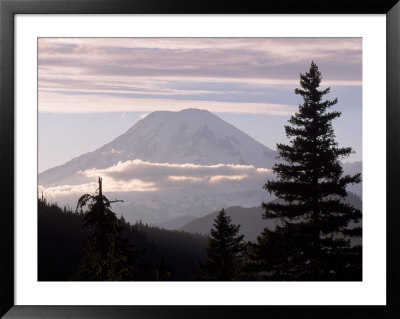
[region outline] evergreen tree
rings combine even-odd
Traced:
[[[247,250],[247,247],[243,239],[244,235],[239,235],[239,231],[240,225],[235,225],[231,223],[231,219],[225,212],[223,208],[216,217],[214,225],[214,229],[211,229],[208,239],[208,245],[206,249],[207,257],[205,264],[201,264],[200,267],[204,275],[204,279],[209,280],[218,280],[223,281],[239,279],[242,271],[244,256]]]
[[[111,210],[111,203],[119,201],[109,201],[102,193],[102,180],[99,176],[99,192],[97,196],[86,194],[81,197],[78,201],[77,208],[82,215],[83,230],[88,234],[84,245],[85,255],[82,261],[79,271],[77,275],[77,279],[84,280],[96,280],[100,281],[111,280],[130,280],[135,274],[136,268],[133,263],[133,259],[136,257],[128,239],[122,236],[122,231],[123,217],[120,221]],[[84,213],[83,209],[86,205],[88,209]]]
[[[171,277],[172,270],[170,266],[165,265],[163,256],[161,256],[161,258],[157,268],[155,271],[156,275],[156,280],[159,281],[165,281],[170,279]]]
[[[279,225],[273,230],[265,229],[252,249],[250,256],[256,269],[267,271],[276,280],[361,280],[361,246],[350,245],[353,237],[361,236],[361,211],[343,201],[347,194],[346,185],[361,182],[360,173],[353,176],[344,175],[340,160],[353,152],[351,147],[339,148],[331,122],[342,114],[337,111],[328,111],[338,100],[323,100],[324,95],[330,93],[330,88],[319,90],[322,77],[316,64],[312,62],[309,72],[300,75],[300,89],[296,89],[295,93],[302,96],[304,102],[299,107],[298,112],[288,120],[290,125],[285,126],[286,135],[290,140],[290,145],[276,144],[283,161],[274,165],[273,172],[277,175],[277,179],[267,181],[264,187],[267,191],[276,195],[278,200],[261,204],[265,211],[263,215],[264,219],[276,219]]]

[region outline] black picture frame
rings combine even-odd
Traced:
[[[400,252],[396,246],[400,242],[398,229],[400,225],[398,214],[400,193],[397,184],[400,179],[398,166],[400,162],[399,144],[398,139],[400,135],[400,85],[399,81],[400,35],[400,3],[396,0],[316,0],[298,1],[294,0],[270,1],[257,1],[249,0],[240,2],[161,0],[0,0],[0,155],[0,178],[2,186],[0,213],[0,316],[7,318],[204,318],[243,318],[247,317],[294,318],[400,318],[399,268]],[[234,13],[247,14],[385,14],[387,21],[387,99],[386,104],[387,142],[387,212],[387,306],[21,306],[14,303],[15,290],[14,285],[14,169],[14,46],[14,14],[120,14],[122,13],[151,14],[230,14]]]

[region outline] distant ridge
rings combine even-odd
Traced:
[[[262,219],[263,211],[261,207],[257,207],[245,208],[237,206],[225,209],[226,214],[231,217],[233,224],[241,224],[240,233],[244,235],[246,240],[255,241],[257,237],[261,234],[262,230],[267,226],[273,228],[276,224],[273,222],[268,222]],[[219,212],[214,212],[205,216],[194,220],[181,227],[180,230],[183,230],[187,232],[204,234],[208,235],[210,232],[210,230],[213,226],[214,220]]]
[[[243,208],[243,207],[236,206],[225,209],[225,213],[232,218],[232,223],[241,225],[240,229],[240,233],[244,235],[246,240],[253,241],[260,235],[264,228],[275,228],[276,222],[271,220],[267,221],[262,218],[264,210],[260,207]],[[181,227],[180,229],[188,232],[204,234],[209,234],[218,212],[214,212],[207,215],[193,220]],[[345,202],[349,203],[355,207],[362,210],[362,203],[360,198],[356,195],[350,192],[349,192]]]

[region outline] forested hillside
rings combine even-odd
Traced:
[[[197,262],[202,262],[205,257],[205,247],[207,243],[207,237],[202,235],[190,234],[183,231],[170,231],[138,222],[132,225],[122,219],[123,233],[129,240],[135,251],[142,251],[136,261],[140,269],[140,277],[136,280],[192,280],[200,276]],[[39,199],[38,220],[38,281],[61,281],[74,280],[80,264],[83,253],[82,248],[86,235],[82,228],[82,214],[75,213],[66,208],[62,209],[56,204],[50,204],[44,199]]]

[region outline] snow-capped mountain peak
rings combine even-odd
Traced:
[[[252,165],[256,167],[271,167],[275,162],[277,153],[266,147],[232,125],[226,122],[214,114],[206,110],[194,109],[186,109],[177,112],[163,111],[153,112],[135,124],[126,132],[107,144],[93,152],[84,154],[60,166],[48,170],[39,175],[39,184],[46,186],[51,186],[74,182],[72,177],[79,171],[94,168],[105,168],[129,160],[140,159],[144,161],[159,163],[170,163],[179,164],[188,163],[205,165],[222,164],[229,164]]]

